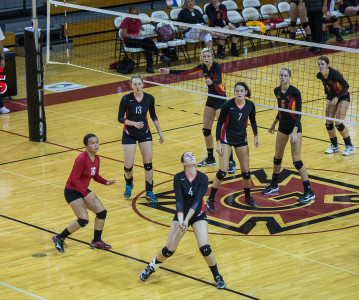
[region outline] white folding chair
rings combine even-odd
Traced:
[[[199,10],[203,16],[204,13],[201,7],[197,5],[195,5],[194,8],[195,9]]]
[[[267,15],[270,17],[279,17],[279,13],[277,9],[274,5],[270,4],[265,4],[260,7],[260,11],[263,20],[269,20],[270,18],[265,19],[263,16]],[[288,28],[288,26],[287,22],[283,22],[285,21],[278,23],[270,23],[271,29],[276,30],[276,34],[277,38],[280,34],[280,31],[285,28]],[[287,37],[286,34],[285,32],[285,37]]]
[[[122,51],[127,59],[129,53],[133,55],[137,54],[136,62],[137,66],[139,66],[140,58],[140,54],[145,52],[143,48],[137,48],[127,47],[124,42],[122,36],[122,29],[120,29],[116,32],[118,32],[117,38],[119,42],[120,46],[119,60],[121,60],[122,53]]]
[[[231,0],[226,0],[221,3],[226,6],[227,11],[231,11],[234,10],[234,11],[238,10],[238,5],[236,4],[237,3]]]
[[[116,17],[114,20],[114,24],[116,36],[115,41],[115,51],[114,56],[116,59],[116,53],[118,49],[119,38],[118,35],[118,30],[124,18],[124,17],[119,16],[121,17]]]
[[[253,7],[256,8],[261,6],[261,4],[259,0],[243,0],[243,4],[242,2],[243,8],[249,8]]]

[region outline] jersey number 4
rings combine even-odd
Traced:
[[[142,107],[140,106],[136,106],[136,114],[141,114],[142,112]]]
[[[193,196],[193,194],[192,187],[190,187],[188,194],[191,196]]]

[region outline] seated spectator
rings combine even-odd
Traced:
[[[147,64],[146,71],[148,73],[154,73],[153,66],[153,62],[152,53],[159,55],[162,62],[169,62],[170,58],[162,54],[158,49],[152,39],[148,37],[146,38],[142,36],[140,30],[143,30],[142,24],[140,19],[130,18],[126,17],[122,22],[120,26],[122,30],[122,38],[126,46],[132,48],[143,48],[145,51],[145,56]],[[135,6],[132,5],[128,7],[128,13],[130,14],[139,15],[139,9]]]
[[[325,44],[326,42],[326,35],[325,33],[327,28],[327,24],[331,22],[332,23],[332,27],[336,36],[336,41],[339,42],[344,42],[344,40],[342,37],[339,29],[338,18],[338,17],[330,12],[335,9],[334,8],[334,0],[324,0],[323,8],[324,10],[326,5],[327,11],[327,12],[323,14],[323,20],[322,31],[323,29],[322,43]]]
[[[311,41],[311,29],[310,29],[308,20],[307,15],[307,11],[304,3],[299,1],[300,0],[291,0],[290,3],[290,10],[289,14],[291,19],[290,28],[290,38],[294,40],[295,40],[297,28],[296,26],[298,17],[299,16],[303,30],[305,31],[306,36],[305,40],[309,42]]]
[[[339,11],[347,16],[355,16],[356,14],[356,29],[358,29],[359,25],[359,9],[358,0],[340,0],[339,5]]]
[[[195,0],[185,0],[185,8],[181,10],[178,16],[178,21],[180,22],[199,25],[203,26],[206,23],[200,11],[194,8],[195,4]],[[195,28],[188,27],[178,26],[179,30],[183,31],[185,38],[203,41],[205,42],[207,48],[212,48],[212,37],[211,32],[207,30]]]
[[[4,50],[2,42],[5,38],[5,37],[0,27],[0,67],[1,73],[5,66],[5,59]],[[10,110],[6,108],[3,104],[1,93],[0,94],[0,112],[1,114],[5,114],[10,112]]]
[[[207,5],[206,9],[206,13],[208,17],[208,22],[210,27],[218,27],[231,30],[237,30],[235,26],[230,23],[227,14],[227,10],[225,5],[220,3],[219,0],[211,0],[211,4]],[[218,45],[217,56],[219,58],[225,58],[224,46],[226,38],[225,34],[224,36],[220,37]],[[236,46],[237,43],[240,37],[233,35],[232,38],[232,43],[230,53],[233,56],[241,56]]]

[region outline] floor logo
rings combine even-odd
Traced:
[[[310,225],[325,222],[359,212],[359,186],[317,176],[310,175],[311,188],[315,193],[316,197],[315,201],[305,205],[300,204],[297,200],[303,191],[302,183],[297,171],[283,169],[280,174],[279,191],[270,195],[262,195],[261,191],[269,182],[266,172],[262,169],[251,171],[252,185],[252,196],[258,203],[258,208],[252,209],[244,203],[244,196],[241,175],[226,177],[216,195],[216,212],[212,214],[207,213],[209,223],[228,230],[233,233],[250,234],[259,222],[264,222],[270,235],[281,233],[287,233],[291,230]],[[156,194],[160,202],[153,208],[172,215],[175,213],[175,198],[173,189]],[[148,205],[148,203],[137,199],[137,205]],[[338,225],[335,229],[342,228],[346,226]],[[172,187],[172,182],[165,183]],[[210,186],[207,192],[208,197],[210,190]]]

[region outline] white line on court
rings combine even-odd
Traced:
[[[26,291],[15,287],[2,282],[0,282],[0,284],[4,286],[20,292],[31,296],[38,299],[47,300],[47,299],[42,297]]]

